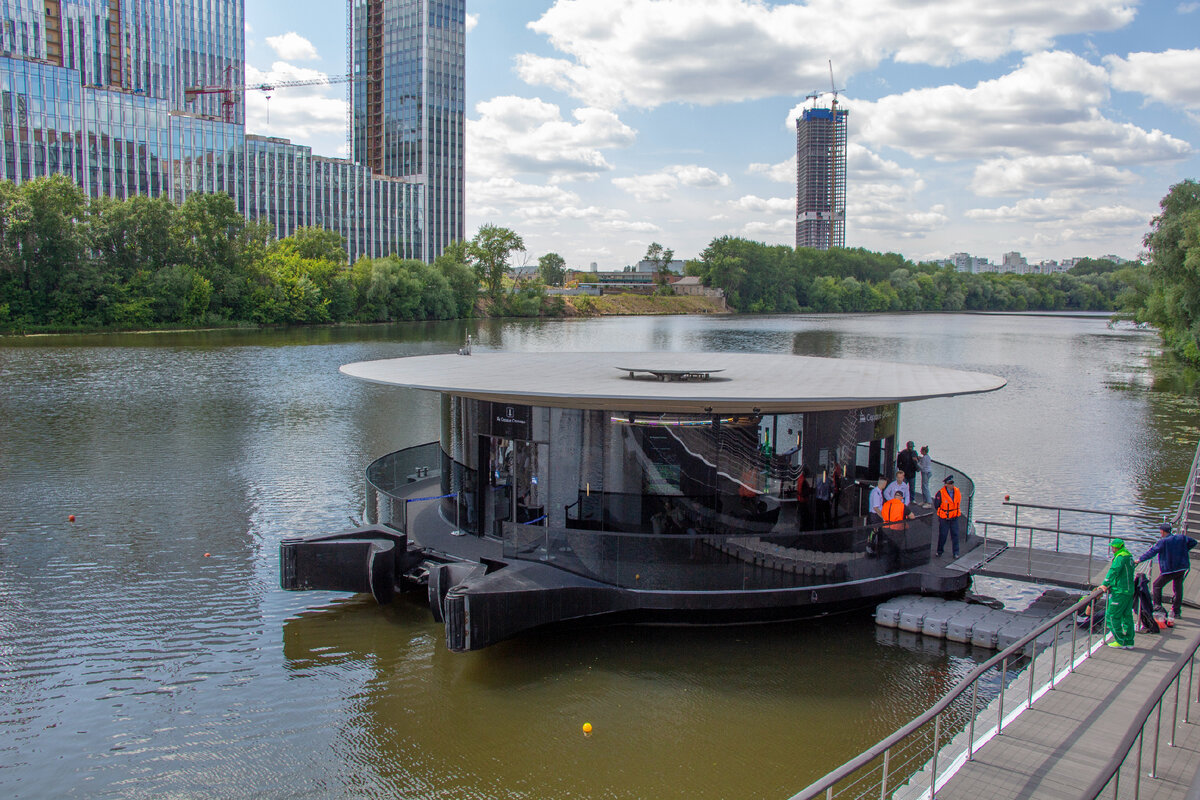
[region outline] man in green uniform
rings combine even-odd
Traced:
[[[1124,649],[1133,649],[1134,631],[1132,610],[1134,591],[1134,569],[1132,556],[1122,539],[1116,538],[1111,541],[1113,560],[1101,587],[1109,595],[1106,607],[1106,625],[1114,637],[1114,641],[1107,644]]]

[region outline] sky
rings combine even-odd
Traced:
[[[964,252],[998,261],[1013,249],[1037,261],[1109,254],[1136,259],[1159,202],[1172,185],[1200,174],[1200,0],[850,0],[468,0],[466,237],[490,222],[520,233],[527,249],[519,264],[556,251],[573,268],[619,269],[640,260],[654,241],[673,250],[677,258],[696,258],[715,237],[736,236],[772,244],[795,244],[795,119],[805,106],[828,105],[832,88],[849,115],[846,245],[927,260]],[[247,83],[346,73],[346,4],[320,0],[246,0]],[[288,138],[329,156],[347,155],[345,87],[332,86],[247,93],[247,132]]]

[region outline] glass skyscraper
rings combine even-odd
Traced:
[[[348,0],[349,47],[347,72],[357,78],[351,85],[353,159],[379,174],[417,182],[425,187],[426,249],[432,256],[464,235],[465,0]]]
[[[379,164],[313,156],[310,149],[287,140],[247,135],[244,128],[244,0],[0,0],[0,178],[18,183],[49,174],[68,174],[91,197],[165,196],[182,203],[191,193],[228,192],[249,218],[268,220],[278,237],[289,235],[298,227],[319,226],[346,236],[346,248],[351,259],[389,255],[431,260],[447,243],[462,237],[462,82],[465,21],[463,1],[436,4],[438,13],[425,18],[414,13],[397,18],[386,53],[380,55],[394,66],[373,87],[394,93],[403,76],[430,75],[434,91],[419,103],[421,127],[409,138],[398,137],[391,161]],[[395,166],[405,157],[416,158],[411,170]],[[447,16],[440,5],[457,6],[457,16]],[[457,108],[453,129],[445,120]]]

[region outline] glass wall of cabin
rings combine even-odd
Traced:
[[[894,404],[858,409],[786,414],[686,414],[568,409],[515,405],[444,395],[441,434],[443,515],[466,532],[502,537],[505,523],[556,528],[648,534],[767,533],[781,528],[798,529],[797,484],[802,472],[811,483],[836,467],[843,476],[839,519],[847,526],[863,513],[866,489],[878,476],[892,477],[899,406]]]

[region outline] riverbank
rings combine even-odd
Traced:
[[[643,316],[707,314],[736,314],[717,298],[693,296],[661,296],[621,294],[595,296],[563,296],[562,314],[534,316],[528,319],[557,319],[565,317]],[[133,334],[215,331],[220,330],[273,330],[283,328],[318,328],[400,324],[400,321],[368,323],[358,322],[297,324],[293,325],[258,325],[248,322],[230,322],[224,325],[205,324],[195,327],[172,325],[159,328],[150,327],[134,329],[73,327],[55,328],[50,326],[30,328],[26,330],[0,332],[0,339],[58,335]],[[522,319],[526,317],[491,316],[482,305],[477,310],[476,320]],[[428,320],[425,322],[450,322],[462,320]]]
[[[564,296],[567,316],[616,316],[649,315],[712,314],[727,314],[734,313],[724,303],[722,298],[683,295],[669,296],[626,294],[608,294],[597,296]]]

